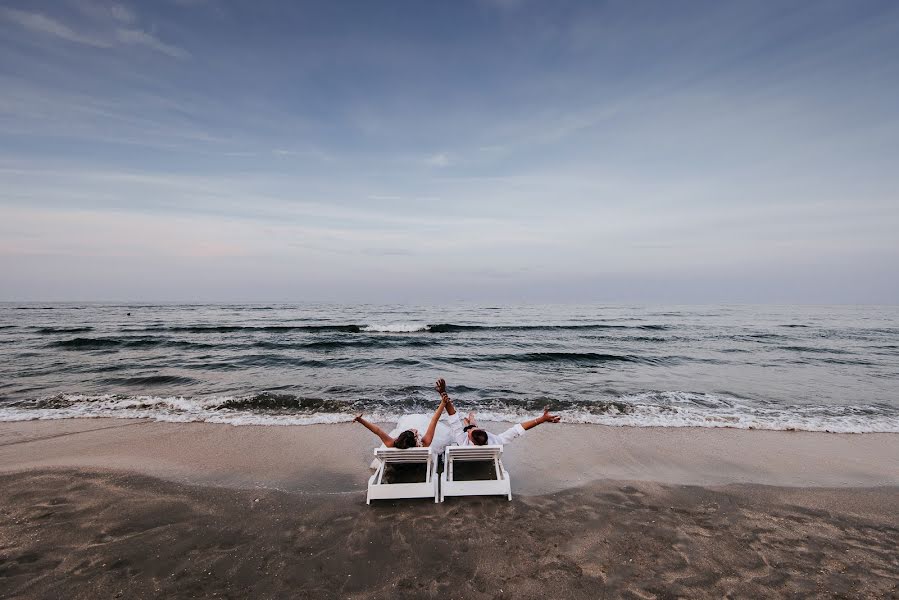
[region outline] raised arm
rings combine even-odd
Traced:
[[[378,426],[364,419],[361,413],[354,418],[354,421],[361,424],[377,436],[379,437],[386,447],[394,447],[394,439]]]
[[[446,391],[446,383],[443,378],[439,378],[435,384],[435,388],[440,395],[443,402],[446,403],[446,408],[448,415],[453,416],[456,412],[451,400],[448,395]]]
[[[467,435],[464,431],[464,426],[456,412],[453,402],[447,393],[445,380],[441,378],[437,380],[435,387],[440,394],[446,410],[453,440],[456,445],[464,445],[467,439]]]
[[[430,422],[427,430],[422,439],[422,446],[426,447],[430,446],[434,436],[439,419],[446,405],[446,401],[442,399]]]

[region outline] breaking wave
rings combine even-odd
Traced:
[[[587,401],[571,401],[541,398],[524,399],[506,398],[471,400],[460,398],[457,402],[468,410],[475,410],[482,420],[512,422],[534,417],[546,405],[566,422],[631,427],[698,427],[846,433],[899,433],[899,411],[885,405],[859,406],[809,405],[775,406],[752,406],[736,397],[678,391],[656,391],[612,397],[601,397]],[[353,401],[265,392],[246,396],[185,397],[181,396],[62,394],[37,400],[21,401],[0,407],[0,421],[19,421],[41,419],[98,418],[152,419],[157,421],[222,423],[234,425],[306,425],[350,422],[358,412],[366,412],[372,419],[383,422],[394,421],[404,414],[431,412],[433,405],[409,396],[357,400]]]
[[[444,333],[460,333],[478,331],[542,331],[565,330],[601,330],[605,329],[620,330],[667,330],[669,326],[657,324],[631,325],[607,324],[549,325],[472,325],[445,323],[435,324],[416,323],[351,324],[307,324],[285,325],[196,325],[154,326],[137,329],[130,329],[126,331],[149,332],[223,333],[250,332],[283,332],[294,331],[314,333]]]

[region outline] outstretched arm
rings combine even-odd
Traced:
[[[376,425],[366,420],[362,416],[362,412],[353,419],[357,422],[361,424],[379,437],[386,447],[394,447],[394,439],[390,436],[382,429]]]
[[[429,447],[434,436],[439,419],[446,405],[446,401],[442,400],[441,401],[430,422],[427,430],[422,439],[422,447]]]
[[[549,408],[545,408],[543,415],[532,420],[521,423],[524,430],[528,430],[542,423],[550,422],[551,423],[556,423],[560,422],[561,417],[554,415],[550,415]]]
[[[532,420],[517,424],[495,437],[500,444],[506,444],[521,436],[528,430],[540,424],[546,422],[557,423],[561,420],[559,416],[551,415],[547,407],[542,416]]]

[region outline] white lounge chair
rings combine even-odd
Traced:
[[[417,448],[399,449],[382,447],[374,450],[375,459],[378,463],[376,471],[369,480],[367,498],[367,505],[374,499],[427,498],[433,497],[436,504],[439,498],[437,471],[437,457],[432,454],[431,448]],[[385,483],[383,479],[385,470],[388,464],[408,464],[417,463],[426,465],[425,482],[407,483]]]
[[[511,489],[509,473],[505,469],[500,458],[504,448],[500,445],[486,445],[484,446],[450,446],[445,449],[444,469],[441,476],[440,497],[441,502],[448,496],[487,495],[507,495],[511,501]],[[474,461],[491,461],[495,470],[496,479],[482,480],[455,480],[454,466],[455,462],[471,462]]]

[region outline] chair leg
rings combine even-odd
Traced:
[[[433,472],[431,475],[434,486],[434,499],[435,503],[439,503],[440,489],[440,479],[437,473],[438,462],[435,458],[433,465]]]

